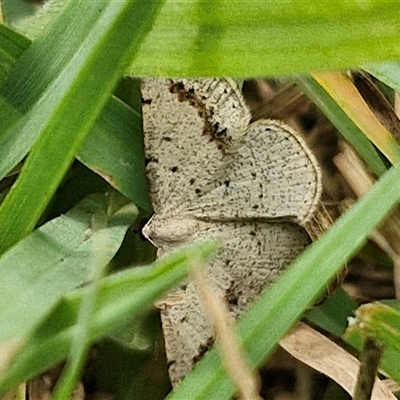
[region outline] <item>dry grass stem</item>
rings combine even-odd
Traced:
[[[358,360],[335,343],[330,340],[320,333],[303,323],[299,323],[285,338],[280,341],[280,345],[290,354],[297,359],[319,372],[324,374],[336,382],[346,391],[351,395],[354,393],[357,381],[358,372],[360,364]],[[396,398],[381,380],[376,379],[374,389],[370,400],[395,400]]]
[[[207,277],[203,269],[194,267],[192,273],[194,279],[207,316],[213,325],[217,341],[217,347],[223,364],[227,372],[231,379],[237,387],[240,400],[263,400],[259,395],[260,383],[260,378],[251,368],[248,363],[246,355],[236,335],[235,326],[235,320],[230,314],[227,306],[222,299],[218,297],[212,287],[212,283]]]

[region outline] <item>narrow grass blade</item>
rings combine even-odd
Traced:
[[[356,148],[359,154],[377,176],[381,176],[387,169],[379,154],[368,139],[327,92],[322,87],[312,76],[306,75],[293,77],[296,83],[301,89],[318,107],[322,111],[348,142]]]
[[[392,164],[400,163],[400,148],[395,139],[391,134],[380,122],[366,103],[349,78],[344,74],[337,72],[325,72],[312,74],[317,81],[329,94],[358,127],[362,130],[366,137],[370,139]]]

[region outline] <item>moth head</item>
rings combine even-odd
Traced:
[[[192,240],[196,233],[205,228],[201,226],[206,223],[204,222],[187,216],[183,216],[155,214],[144,227],[142,231],[143,234],[156,248],[161,249],[165,247],[175,246],[181,244],[190,242]]]

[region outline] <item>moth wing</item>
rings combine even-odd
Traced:
[[[228,79],[166,79],[150,78],[142,80],[142,105],[146,166],[150,197],[155,211],[159,212],[167,208],[174,209],[185,201],[189,203],[201,195],[203,188],[220,168],[225,154],[240,140],[248,125],[250,118],[250,113],[235,82]]]
[[[316,209],[321,193],[321,175],[319,167],[313,155],[299,135],[290,128],[276,121],[262,120],[251,124],[236,149],[227,155],[224,166],[203,195],[190,204],[186,205],[188,213],[201,219],[222,220],[267,220],[274,219],[292,221],[302,224],[308,221]]]
[[[224,222],[214,224],[206,231],[200,231],[193,240],[197,240],[213,237],[221,239],[224,246],[208,266],[208,277],[213,281],[216,295],[222,297],[227,303],[232,314],[236,317],[240,316],[263,290],[302,252],[309,242],[309,237],[301,227],[290,223]],[[194,283],[189,281],[186,287],[179,289],[179,296],[175,292],[167,297],[162,303],[161,314],[171,381],[175,385],[183,379],[214,341],[213,331],[197,293]]]

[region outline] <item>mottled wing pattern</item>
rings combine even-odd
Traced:
[[[304,250],[309,241],[308,235],[297,224],[285,223],[231,222],[213,224],[206,230],[197,232],[190,241],[213,237],[218,237],[223,240],[224,246],[208,267],[209,278],[214,281],[217,294],[226,301],[232,314],[236,317],[240,316],[263,290],[274,281],[281,271]],[[161,302],[161,313],[171,380],[174,385],[180,382],[204,353],[213,343],[213,332],[200,301],[194,284],[189,281],[184,289],[180,288]]]
[[[235,151],[225,157],[225,163],[222,169],[223,174],[217,174],[204,195],[190,203],[187,210],[193,216],[204,219],[220,220],[279,220],[292,221],[302,224],[306,223],[314,213],[320,197],[321,189],[321,183],[320,170],[314,157],[303,140],[289,127],[277,121],[263,120],[251,124]]]
[[[250,119],[250,114],[235,83],[227,79],[180,80],[149,78],[142,81],[143,126],[145,134],[146,173],[148,178],[150,197],[156,213],[166,209],[173,209],[200,196],[204,185],[220,168],[224,155],[243,136]]]

